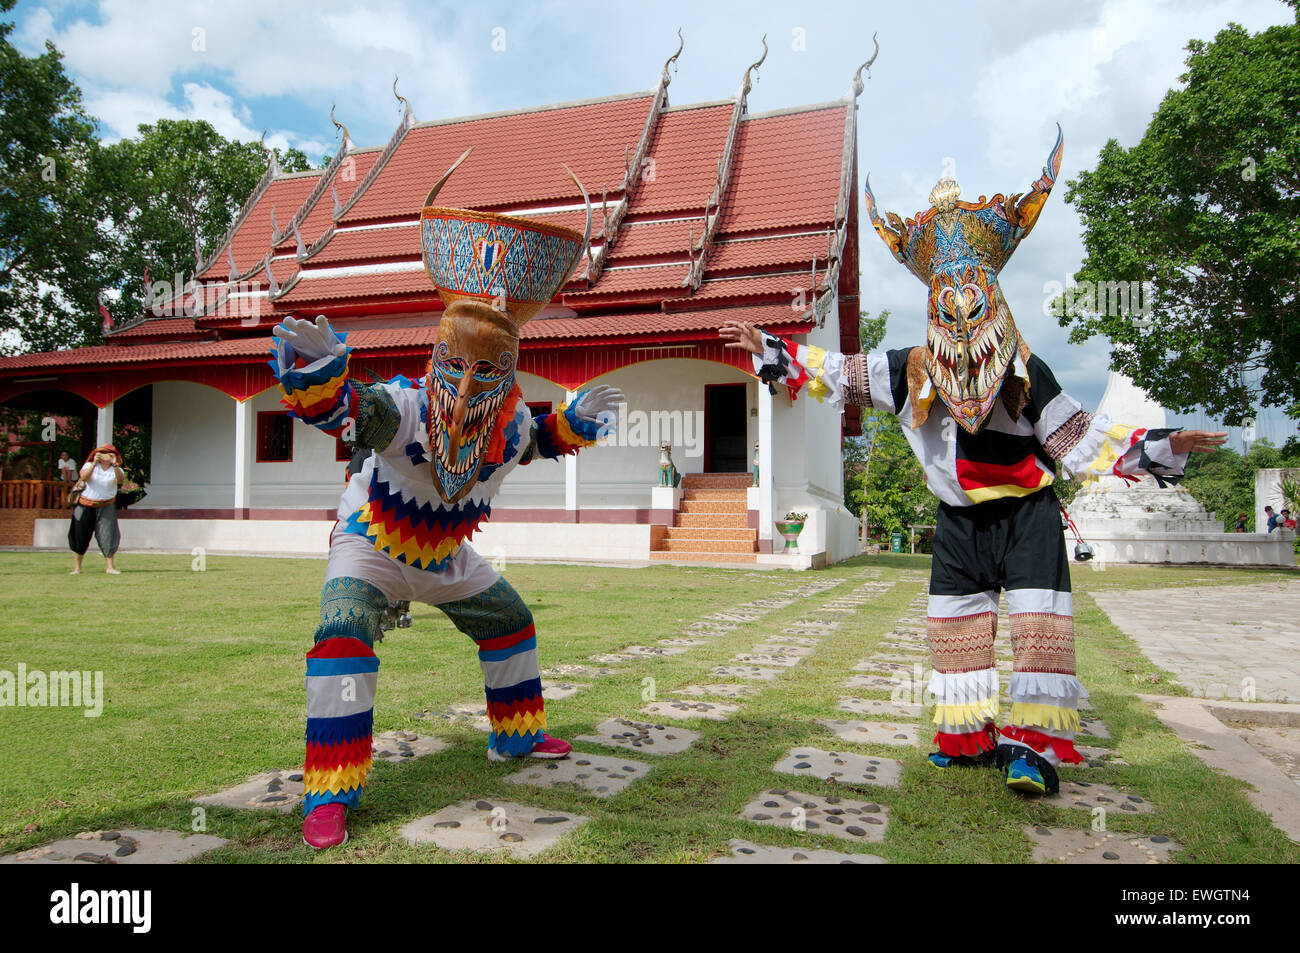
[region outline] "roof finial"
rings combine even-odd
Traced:
[[[260,147],[267,156],[268,168],[278,173],[278,163],[276,155],[273,149],[267,146],[266,142],[267,130],[264,128],[259,144]]]
[[[331,104],[330,118],[336,128],[342,132],[343,140],[343,148],[346,150],[350,141],[350,135],[346,125],[338,121],[334,116],[335,104]]]
[[[742,89],[742,95],[747,95],[751,88],[751,73],[759,68],[764,62],[769,51],[766,41],[766,34],[764,34],[762,41],[764,48],[764,52],[761,58],[746,69]]]
[[[662,85],[667,86],[671,80],[669,70],[669,66],[675,63],[684,48],[684,39],[680,26],[677,32],[679,39],[679,49],[667,59],[664,65],[661,79]]]
[[[861,65],[855,73],[852,86],[855,100],[862,93],[864,86],[861,77],[862,71],[867,70],[869,75],[869,69],[877,57],[879,52],[879,46],[877,34],[873,34],[874,51],[872,56],[865,62]]]
[[[392,90],[396,98],[403,107],[403,120],[409,115],[413,117],[413,110],[408,99],[397,92],[397,86],[398,78],[395,74]]]

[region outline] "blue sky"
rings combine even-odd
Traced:
[[[1032,236],[1020,248],[1000,279],[1022,334],[1074,396],[1094,407],[1104,388],[1110,347],[1101,339],[1076,347],[1043,311],[1045,282],[1063,282],[1078,268],[1082,252],[1079,218],[1064,201],[1064,181],[1091,167],[1107,138],[1135,144],[1164,93],[1178,82],[1188,38],[1209,39],[1231,20],[1255,31],[1292,20],[1292,10],[1276,0],[1081,0],[1075,3],[1016,0],[824,3],[555,2],[454,4],[439,2],[183,2],[128,0],[22,3],[14,10],[16,45],[31,53],[54,41],[108,141],[133,134],[137,124],[162,117],[207,119],[226,136],[297,146],[316,162],[337,147],[330,105],[361,146],[386,142],[401,114],[390,90],[395,75],[421,121],[651,89],[682,28],[686,41],[669,92],[674,104],[730,98],[746,66],[758,58],[764,33],[772,50],[749,97],[752,112],[820,102],[843,96],[878,32],[882,49],[860,101],[859,164],[883,207],[908,216],[920,210],[939,175],[954,171],[966,197],[1024,190],[1039,174],[1060,122],[1066,139],[1060,183]],[[861,237],[863,307],[893,312],[885,347],[921,343],[925,292],[866,227]],[[1281,443],[1296,427],[1274,411],[1261,417],[1259,432]],[[1209,423],[1194,415],[1178,422]]]

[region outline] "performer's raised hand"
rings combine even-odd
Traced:
[[[615,419],[618,405],[626,401],[624,393],[616,387],[605,385],[597,385],[581,393],[573,409],[579,418],[590,421],[605,424]]]
[[[315,322],[287,317],[271,331],[280,344],[277,350],[281,371],[293,368],[295,354],[300,355],[310,363],[324,358],[340,356],[347,352],[346,346],[323,315],[318,315]]]
[[[737,321],[726,321],[719,330],[719,336],[728,342],[725,347],[743,349],[754,355],[763,356],[764,348],[761,332],[756,328],[748,323]]]
[[[1175,454],[1211,452],[1226,443],[1228,432],[1211,432],[1200,430],[1182,430],[1169,435],[1170,448]]]

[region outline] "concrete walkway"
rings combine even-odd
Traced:
[[[1212,586],[1143,590],[1102,591],[1089,594],[1127,636],[1132,637],[1149,660],[1174,674],[1187,691],[1200,697],[1265,702],[1300,702],[1300,579],[1236,586]]]

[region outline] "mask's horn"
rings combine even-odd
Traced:
[[[1058,122],[1058,137],[1040,177],[1033,183],[1029,192],[1022,198],[1018,195],[1011,196],[1006,204],[1009,209],[1014,209],[1015,220],[1011,223],[1020,230],[1016,237],[1017,244],[1033,228],[1053,187],[1061,165],[1063,150],[1063,134]]]
[[[437,194],[452,174],[468,157],[474,148],[470,147],[461,155],[435,184],[429,192],[424,205],[427,207],[432,205]]]
[[[582,193],[586,209],[586,222],[581,253],[575,259],[575,263],[585,255],[588,249],[592,218],[592,206],[587,191],[581,182],[567,165],[564,168]]]

